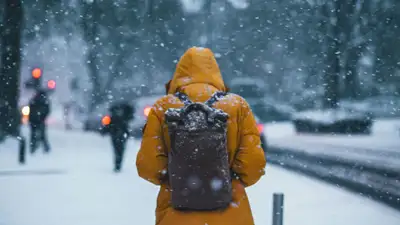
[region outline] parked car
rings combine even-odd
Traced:
[[[103,127],[102,121],[104,121],[109,117],[108,113],[109,114],[108,110],[110,106],[110,102],[109,104],[108,102],[97,106],[93,112],[87,114],[84,119],[83,124],[83,130],[86,131],[96,132],[100,132]]]
[[[259,120],[265,123],[268,122],[289,121],[291,120],[292,116],[296,111],[293,107],[287,104],[273,100],[274,99],[265,98],[255,103],[257,104],[253,105],[249,103],[252,108],[254,113],[261,119]]]
[[[257,101],[265,96],[265,90],[266,86],[263,80],[254,78],[233,78],[229,84],[230,90],[230,91],[239,95],[246,99],[248,101]]]
[[[313,87],[315,88],[310,88],[302,91],[302,92],[298,94],[294,94],[294,95],[290,97],[290,102],[293,107],[297,110],[299,111],[303,111],[322,107],[322,105],[324,97],[324,88],[322,87]]]
[[[259,79],[251,78],[236,78],[231,81],[229,85],[231,92],[239,95],[246,99],[255,115],[263,122],[282,121],[288,121],[291,119],[291,115],[295,112],[295,109],[289,105],[275,100],[264,95],[266,86],[263,80]]]
[[[346,109],[338,108],[340,109],[314,110],[304,111],[296,114],[293,116],[292,121],[295,128],[296,132],[301,133],[327,133],[350,134],[370,134],[373,123],[372,118],[366,114],[361,112],[356,112]]]

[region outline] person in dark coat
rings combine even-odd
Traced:
[[[50,150],[50,146],[47,138],[46,125],[45,121],[48,116],[50,112],[50,103],[47,92],[44,90],[38,90],[35,95],[30,101],[29,105],[30,109],[29,117],[29,121],[31,133],[30,140],[30,149],[31,153],[35,153],[36,149],[37,149],[39,144],[42,143],[45,151],[47,154]]]
[[[129,121],[133,119],[133,115],[134,111],[132,106],[127,103],[123,102],[119,102],[112,105],[109,110],[110,112],[110,120],[107,125],[103,123],[104,126],[102,130],[103,135],[109,132],[111,139],[114,155],[114,172],[120,172],[122,165],[127,140],[129,136]]]

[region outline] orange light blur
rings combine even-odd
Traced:
[[[104,116],[102,119],[102,124],[105,126],[109,125],[111,122],[111,117],[107,115],[108,116]]]
[[[53,80],[49,80],[47,83],[48,88],[50,89],[54,89],[56,86],[56,82]]]
[[[42,70],[40,68],[36,68],[32,70],[32,77],[36,79],[39,79],[40,78],[42,74]]]
[[[28,125],[29,117],[28,115],[27,115],[23,115],[22,118],[22,122],[21,120],[22,124],[26,125],[27,123]]]
[[[257,124],[257,128],[260,134],[261,133],[262,133],[264,129],[264,125],[262,124]]]
[[[29,120],[30,108],[29,106],[24,106],[21,110],[22,118],[21,120],[22,124],[27,124]]]
[[[149,114],[151,110],[151,108],[152,107],[148,106],[146,107],[145,107],[143,112],[146,117],[148,117]]]

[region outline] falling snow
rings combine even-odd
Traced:
[[[100,162],[94,161],[111,145],[93,138],[112,104],[119,101],[128,102],[135,107],[134,119],[129,125],[128,133],[140,138],[149,114],[163,123],[165,114],[177,123],[160,125],[163,132],[175,126],[184,113],[185,108],[167,108],[157,100],[162,98],[175,107],[182,106],[181,102],[171,95],[166,96],[165,84],[172,78],[177,62],[190,45],[200,51],[209,48],[213,51],[226,86],[232,93],[218,100],[223,108],[250,107],[251,111],[237,118],[229,118],[227,123],[241,129],[243,119],[254,128],[239,132],[260,134],[265,142],[255,148],[260,154],[262,146],[271,164],[324,178],[336,186],[344,186],[348,181],[375,189],[373,193],[364,193],[365,188],[354,190],[367,198],[378,200],[389,205],[399,205],[400,93],[400,5],[398,0],[364,1],[348,1],[284,0],[280,1],[240,0],[119,1],[84,0],[46,1],[22,1],[23,15],[8,7],[6,1],[0,1],[0,150],[11,140],[23,141],[29,137],[25,132],[27,105],[35,92],[34,85],[49,88],[49,80],[55,84],[48,100],[52,106],[52,112],[47,121],[51,136],[63,129],[68,119],[72,127],[54,141],[58,155],[47,157],[53,169],[63,165],[70,174],[70,166],[82,159],[88,160],[93,170],[101,168]],[[362,204],[347,213],[348,206],[342,208],[335,198],[318,189],[306,197],[297,194],[313,189],[313,183],[300,190],[293,191],[302,180],[296,180],[293,184],[279,183],[280,176],[275,176],[275,180],[268,180],[250,200],[257,219],[267,214],[264,207],[272,205],[270,201],[259,204],[264,188],[285,189],[291,197],[286,203],[299,205],[324,218],[318,224],[325,224],[327,216],[320,209],[327,205],[309,206],[316,199],[329,199],[336,207],[336,214],[353,224],[373,225],[380,224],[400,224],[399,220],[386,218],[400,218],[388,209],[366,210]],[[46,188],[32,176],[21,177],[18,185],[7,175],[5,185],[1,185],[0,200],[9,199],[10,209],[0,208],[0,215],[6,215],[5,225],[25,217],[12,217],[17,211],[29,218],[39,212],[28,208],[33,204],[39,206],[59,197],[64,201],[52,202],[50,210],[65,205],[74,205],[67,197],[74,194],[74,189],[66,194],[50,188],[59,183],[49,176],[43,176]],[[224,121],[230,116],[223,111],[203,106],[203,110],[188,112],[183,121],[185,131],[195,132],[212,127],[213,131],[226,127]],[[226,182],[218,177],[204,182],[203,177],[194,174],[188,177],[178,177],[186,186],[182,193],[188,197],[192,191],[208,187],[215,191],[224,191]],[[151,139],[159,142],[151,150],[160,157],[168,154],[168,147],[160,133],[151,133]],[[205,151],[197,146],[186,159],[196,161],[204,157]],[[0,155],[6,164],[16,158],[15,149],[8,151],[7,147]],[[103,186],[100,178],[96,184],[108,194],[118,194],[119,187]],[[91,175],[81,180],[71,180],[66,187],[83,184],[90,186]],[[76,198],[88,209],[99,210],[99,202],[87,203],[85,198]],[[215,87],[204,77],[205,88],[199,95],[214,93]],[[33,68],[41,68],[44,72],[39,80],[32,80]],[[228,146],[240,152],[250,148],[236,139],[238,146]],[[162,168],[155,168],[157,175],[177,176]],[[53,216],[41,216],[47,220],[31,224],[54,224]],[[27,159],[29,166],[46,159],[36,157]],[[240,199],[234,199],[230,207],[241,208]],[[214,139],[222,140],[233,135],[215,134]],[[27,192],[52,189],[22,198]],[[309,212],[301,210],[302,215],[291,220],[296,223]],[[252,143],[259,143],[257,134],[247,138]],[[188,76],[180,80],[186,85],[194,81]],[[34,188],[21,192],[18,188],[32,184]],[[125,208],[137,201],[126,196],[120,200],[130,199]],[[218,167],[218,172],[226,176],[230,171]],[[350,218],[367,218],[357,223],[346,217],[351,214]],[[202,68],[186,68],[191,75]],[[0,175],[8,169],[0,162]],[[9,198],[3,193],[13,193],[12,189],[19,193]],[[255,224],[271,223],[269,218]],[[23,26],[18,27],[17,22],[20,15]],[[61,156],[72,161],[67,166]],[[86,195],[93,192],[76,188]],[[111,213],[95,212],[101,217]],[[85,153],[95,145],[97,150]],[[107,178],[108,183],[121,183]],[[269,174],[268,169],[256,172]],[[238,100],[237,95],[242,96],[246,101]],[[285,214],[285,218],[293,218],[292,214]],[[55,212],[61,219],[66,217]],[[76,214],[79,218],[88,215]]]

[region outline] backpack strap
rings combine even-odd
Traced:
[[[213,104],[220,100],[220,98],[224,97],[228,94],[226,92],[218,91],[219,92],[215,92],[204,104],[205,104],[210,107],[212,107]]]
[[[179,100],[183,102],[185,106],[193,103],[186,94],[185,94],[181,92],[177,92],[176,94],[175,92],[175,97],[179,98]]]

